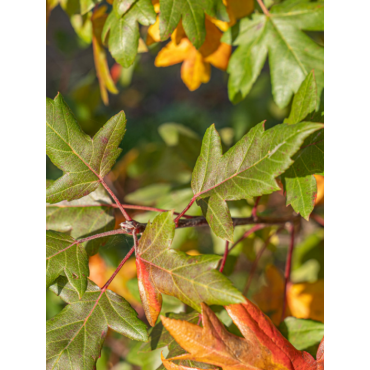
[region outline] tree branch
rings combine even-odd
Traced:
[[[225,265],[229,250],[229,241],[226,241],[225,246],[225,251],[223,257],[221,261],[221,263],[219,271],[222,273]]]

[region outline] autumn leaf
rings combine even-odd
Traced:
[[[47,154],[53,163],[59,168],[63,170],[63,176],[55,181],[46,190],[47,197],[46,201],[50,203],[56,203],[65,200],[71,200],[80,198],[87,195],[96,189],[103,180],[104,176],[108,173],[122,150],[118,147],[123,137],[126,127],[126,119],[123,111],[112,117],[98,132],[93,139],[82,131],[75,119],[71,111],[59,93],[54,100],[47,98],[47,117],[46,121],[47,133]]]
[[[119,93],[110,74],[105,51],[101,38],[102,30],[107,17],[106,12],[107,6],[102,6],[93,12],[92,18],[93,36],[92,40],[93,46],[94,61],[97,75],[99,82],[100,90],[102,99],[105,105],[109,104],[107,90],[114,94]]]
[[[231,53],[231,46],[220,42],[222,33],[209,19],[205,19],[205,27],[207,31],[205,41],[199,50],[194,47],[186,36],[181,23],[179,25],[171,36],[171,40],[158,54],[155,61],[156,67],[165,67],[183,62],[181,69],[181,78],[191,92],[195,90],[202,84],[209,81],[211,73],[211,64],[222,70],[226,70]],[[150,36],[150,40],[158,40],[157,29],[156,23],[151,30],[150,27],[148,32]]]
[[[244,199],[271,193],[280,189],[275,179],[285,171],[292,163],[291,157],[300,147],[305,138],[322,127],[322,124],[305,122],[294,125],[281,124],[274,126],[271,130],[264,131],[264,121],[254,127],[240,140],[223,155],[220,137],[213,124],[208,128],[203,138],[201,151],[193,171],[191,184],[195,200],[202,205],[202,211],[215,234],[224,239],[232,241],[233,229],[230,213],[226,201]]]
[[[151,326],[154,326],[162,306],[162,293],[173,296],[197,310],[200,310],[200,302],[222,305],[241,302],[245,299],[238,290],[232,286],[231,282],[216,269],[220,260],[219,256],[207,255],[190,256],[182,252],[170,249],[175,230],[175,225],[173,219],[173,212],[165,212],[155,217],[154,221],[148,224],[140,240],[136,253],[136,262],[140,296],[146,316]]]
[[[254,369],[269,370],[279,369],[284,370],[315,370],[317,366],[316,362],[310,354],[296,349],[284,338],[268,317],[264,315],[260,309],[248,300],[241,304],[235,304],[225,307],[228,313],[244,337],[244,339],[228,332],[212,310],[206,304],[202,303],[202,314],[203,328],[185,321],[173,319],[161,316],[162,323],[173,337],[188,353],[167,359],[164,365],[169,369],[168,362],[176,360],[193,360],[221,367],[225,370],[234,369],[243,369],[250,370]]]
[[[293,316],[297,318],[310,319],[322,322],[324,321],[324,280],[319,280],[313,283],[289,284],[287,290],[287,308],[285,313],[285,317],[289,316]],[[282,305],[284,293],[284,279],[276,267],[272,265],[267,265],[265,273],[267,284],[260,291],[253,296],[254,301],[258,304],[262,311],[269,315],[272,321],[277,325],[279,325],[282,313]]]

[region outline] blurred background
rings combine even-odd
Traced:
[[[266,129],[282,122],[289,113],[289,107],[282,110],[273,102],[267,63],[248,97],[235,106],[229,101],[227,93],[227,73],[212,67],[211,80],[191,93],[180,78],[180,64],[164,68],[154,67],[154,60],[162,45],[153,44],[147,52],[139,54],[133,67],[124,69],[117,65],[107,52],[108,64],[119,91],[118,95],[109,94],[109,105],[104,105],[101,99],[94,63],[92,46],[76,33],[67,14],[58,5],[50,14],[47,29],[47,96],[52,99],[60,92],[74,113],[77,120],[86,133],[94,135],[111,116],[124,109],[127,119],[127,131],[121,145],[122,153],[107,181],[122,202],[159,207],[181,211],[191,198],[190,179],[205,130],[214,123],[221,136],[224,151],[237,142],[251,127],[266,119]],[[234,248],[227,262],[225,272],[239,289],[243,291],[252,265],[265,240],[272,235],[247,293],[273,321],[279,323],[283,290],[283,275],[289,238],[285,230],[275,235],[276,227],[260,230]],[[302,220],[297,237],[297,246],[294,256],[292,282],[288,295],[288,314],[298,317],[314,319],[323,322],[323,229],[315,222]],[[128,370],[140,368],[148,370],[155,369],[160,365],[160,350],[144,353],[140,351],[141,343],[137,343],[110,331],[96,369]],[[101,287],[133,244],[131,237],[123,237],[108,241],[90,260],[91,279]],[[177,230],[173,247],[191,254],[204,253],[223,254],[225,244],[206,228]],[[137,311],[141,320],[145,320],[138,293],[135,263],[133,257],[124,267],[110,287],[129,301]],[[262,197],[258,209],[260,215],[288,215],[293,211],[286,205],[282,192]],[[254,200],[230,202],[232,216],[250,216]],[[47,292],[47,319],[51,318],[63,308],[63,302],[51,292]],[[181,312],[189,309],[174,297],[164,297],[163,312]],[[62,173],[47,158],[47,179],[57,179]],[[224,309],[218,309],[218,315],[231,331],[236,330]],[[130,212],[139,221],[146,221],[155,215],[150,212]],[[315,213],[323,213],[323,184],[319,191]],[[239,238],[250,226],[236,227],[235,239]],[[192,215],[201,214],[197,206],[193,206],[188,213]],[[117,213],[115,222],[116,227],[122,220]]]

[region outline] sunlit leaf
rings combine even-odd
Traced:
[[[284,2],[271,8],[270,17],[263,14],[253,14],[252,19],[244,18],[237,27],[238,34],[233,44],[239,46],[230,59],[228,70],[230,74],[229,83],[229,96],[232,101],[237,102],[248,94],[261,71],[268,53],[271,76],[273,97],[279,107],[287,106],[292,96],[298,89],[302,82],[312,69],[314,69],[319,97],[323,87],[323,73],[324,69],[323,58],[323,48],[315,43],[312,39],[301,31],[323,31],[323,23],[324,5],[322,1],[312,2],[305,0]],[[225,40],[231,35],[225,35]]]
[[[146,325],[137,318],[136,313],[125,299],[109,290],[102,290],[89,280],[86,292],[80,300],[65,278],[61,277],[51,288],[53,292],[60,296],[68,305],[58,314],[48,321],[46,325],[47,331],[46,337],[47,347],[47,370],[57,368],[65,370],[80,369],[93,369],[100,354],[101,348],[109,328],[132,339],[142,341],[147,341]]]
[[[96,189],[105,175],[109,172],[121,151],[118,147],[122,139],[125,132],[126,122],[125,115],[123,111],[112,117],[98,132],[93,139],[82,131],[75,119],[71,111],[62,98],[61,94],[58,94],[54,100],[47,98],[47,117],[46,121],[47,131],[47,153],[52,162],[59,168],[63,170],[64,175],[47,188],[47,202],[52,203],[61,202],[59,201],[77,199],[87,195]]]
[[[193,0],[160,0],[160,36],[163,41],[170,37],[180,21],[182,20],[183,27],[188,38],[197,49],[201,47],[204,42],[206,37],[205,20],[205,13],[212,17],[217,17],[225,21],[228,21],[228,15],[225,7],[221,0],[205,0],[201,1]]]
[[[195,309],[200,311],[200,302],[223,305],[233,303],[242,302],[243,298],[240,292],[233,287],[231,283],[226,277],[216,270],[220,257],[213,255],[204,255],[190,256],[182,252],[170,249],[175,230],[172,212],[164,212],[156,217],[153,222],[148,224],[140,240],[136,254],[136,258],[140,295],[147,318],[151,326],[154,326],[161,309],[162,301],[161,293],[174,296]]]
[[[315,123],[303,122],[295,125],[289,125],[283,124],[274,126],[271,130],[264,131],[264,123],[260,123],[253,128],[236,144],[224,154],[222,155],[221,143],[219,135],[214,126],[210,126],[204,135],[201,152],[193,172],[191,183],[194,195],[197,199],[210,197],[208,204],[214,205],[207,209],[206,215],[214,232],[219,236],[228,240],[233,230],[230,221],[229,212],[225,207],[225,201],[244,199],[271,193],[280,189],[276,182],[275,178],[283,173],[292,163],[291,157],[299,148],[305,138],[312,133],[320,129],[323,125]],[[218,221],[217,214],[223,216]],[[221,230],[227,226],[226,232]]]
[[[232,369],[243,369],[247,370],[256,369],[264,370],[269,369],[294,370],[316,370],[316,362],[310,354],[295,349],[281,334],[268,318],[250,301],[246,300],[246,303],[227,306],[227,312],[239,329],[244,338],[239,337],[229,333],[210,308],[202,302],[202,316],[203,328],[185,321],[161,317],[164,326],[174,338],[188,353],[167,359],[167,361],[182,360],[194,360],[221,367],[225,370]]]
[[[148,26],[156,22],[156,15],[152,4],[150,0],[138,0],[132,4],[127,12],[120,16],[114,10],[110,13],[105,23],[102,33],[102,37],[103,41],[108,42],[108,46],[111,53],[115,60],[125,68],[129,67],[134,61],[138,50],[140,34],[139,31],[139,23],[145,26]]]

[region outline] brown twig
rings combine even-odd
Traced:
[[[286,308],[287,294],[287,289],[290,279],[291,267],[292,257],[294,246],[294,237],[295,239],[294,230],[294,225],[290,223],[290,233],[291,235],[289,248],[287,258],[285,272],[285,281],[283,299],[283,307],[281,319],[281,323],[284,320]]]
[[[269,17],[270,15],[270,14],[268,10],[263,2],[263,0],[257,0],[258,3],[262,10],[265,15]]]
[[[284,229],[284,226],[280,226],[277,230],[268,237],[265,242],[264,245],[259,252],[256,257],[251,268],[247,283],[243,291],[243,295],[246,296],[247,294],[255,272],[260,259],[262,255],[266,249],[272,237],[277,234]]]
[[[176,217],[174,221],[176,225],[177,226],[180,219],[180,218],[184,216],[188,209],[192,206],[196,199],[196,197],[194,196],[189,203],[181,213]]]
[[[219,271],[222,273],[225,265],[229,250],[229,241],[226,241],[225,245],[225,249],[223,257],[221,261],[221,263]]]

